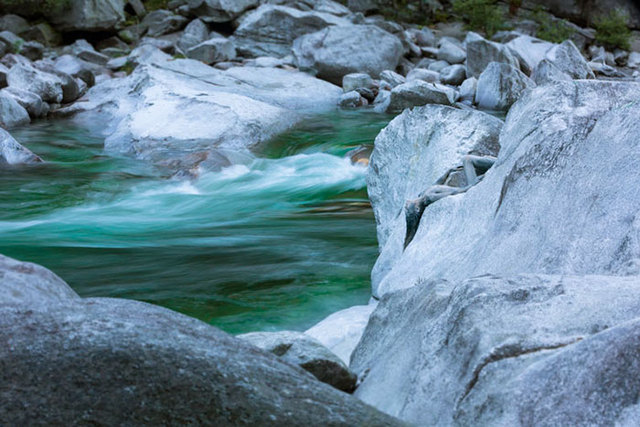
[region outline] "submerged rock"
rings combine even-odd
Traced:
[[[80,299],[56,276],[37,266],[0,257],[0,324],[0,358],[4,379],[0,386],[0,418],[9,424],[21,425],[35,419],[45,424],[67,424],[71,420],[111,424],[176,424],[257,425],[267,423],[290,425],[402,425],[399,421],[383,414],[352,397],[318,381],[307,372],[198,320],[162,308],[139,302],[108,298]]]
[[[295,40],[293,47],[293,54],[299,69],[311,69],[317,72],[317,77],[339,84],[343,76],[350,73],[359,72],[366,73],[375,78],[379,77],[381,72],[388,69],[395,69],[402,54],[402,44],[398,38],[374,25],[351,25],[349,26],[332,26],[317,32],[303,36]]]
[[[373,281],[376,295],[411,286],[420,281],[434,278],[463,279],[486,273],[507,275],[525,272],[552,274],[640,274],[640,244],[636,237],[640,226],[635,219],[638,208],[636,186],[619,184],[640,181],[640,173],[635,166],[639,156],[637,137],[640,132],[639,113],[640,83],[581,80],[556,83],[529,91],[511,108],[500,137],[501,150],[496,163],[482,181],[465,194],[441,200],[425,209],[413,242],[406,248],[384,249],[375,269],[381,272]],[[374,210],[397,203],[399,191],[393,186],[389,192],[378,191],[373,202]],[[395,156],[373,153],[372,162],[395,162]],[[395,215],[396,210],[385,209],[387,216]],[[392,232],[402,234],[402,228]]]
[[[336,355],[315,339],[303,333],[288,331],[280,331],[278,332],[257,332],[240,335],[238,337],[264,350],[269,352],[294,365],[301,367],[313,375],[319,380],[332,386],[337,389],[350,393],[355,389],[357,377],[349,370],[347,365]]]
[[[19,263],[0,255],[0,271],[5,271],[0,276],[3,285],[0,289],[0,305],[4,303],[9,304],[16,298],[24,298],[24,294],[31,292],[35,289],[46,293],[50,291],[47,289],[50,280],[54,280],[53,274],[44,274],[48,271],[41,267],[28,264],[22,266],[18,266]],[[20,144],[6,131],[0,127],[0,166],[3,164],[16,165],[20,164],[41,163],[42,159]],[[25,280],[34,281],[33,285],[29,289],[23,285]],[[0,95],[0,107],[3,98]],[[25,277],[33,273],[34,277]]]
[[[362,380],[356,392],[356,396],[390,414],[417,425],[613,425],[637,404],[637,392],[640,388],[640,363],[636,356],[640,348],[640,279],[636,277],[584,276],[547,276],[525,275],[503,277],[487,275],[476,278],[457,281],[425,279],[413,288],[386,295],[379,303],[352,358],[352,367]],[[441,251],[458,249],[439,246]]]

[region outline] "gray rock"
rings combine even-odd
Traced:
[[[63,49],[63,53],[66,54],[73,55],[85,61],[98,65],[104,66],[111,59],[106,55],[96,51],[94,47],[84,39],[78,39],[71,45],[67,46]]]
[[[465,111],[445,106],[429,105],[423,107],[407,110],[397,117],[377,136],[367,176],[367,188],[376,219],[379,246],[384,247],[392,231],[393,227],[407,200],[414,199],[423,191],[432,185],[450,169],[460,165],[465,154],[494,155],[499,151],[498,137],[502,127],[502,121],[490,115],[476,111]]]
[[[465,66],[458,64],[443,68],[440,72],[440,81],[445,84],[457,86],[461,85],[465,81],[467,74]]]
[[[25,64],[16,64],[10,70],[7,76],[8,86],[18,89],[32,92],[37,94],[44,102],[61,103],[63,99],[63,95],[62,81],[55,75],[36,69],[34,66]]]
[[[35,294],[44,294],[52,298],[56,298],[49,289],[52,283],[59,279],[45,269],[41,267],[25,263],[19,263],[9,258],[0,255],[0,267],[2,282],[0,290],[0,305],[12,305],[16,301],[31,297]],[[0,166],[7,164],[12,165],[41,163],[42,159],[20,144],[5,130],[0,127]],[[3,95],[0,91],[0,108],[3,106]],[[25,286],[24,281],[34,282],[29,287]],[[0,110],[0,121],[3,116]]]
[[[432,71],[440,73],[442,70],[452,65],[448,62],[443,60],[439,60],[437,61],[432,62],[428,65],[428,69]]]
[[[372,315],[361,341],[352,357],[352,367],[363,379],[355,395],[390,414],[417,425],[614,425],[616,420],[637,403],[636,395],[640,365],[635,355],[640,347],[640,280],[636,277],[584,276],[546,276],[526,275],[505,277],[486,275],[461,281],[425,280],[413,288],[385,296]]]
[[[74,77],[82,79],[88,86],[94,86],[96,75],[107,72],[104,68],[88,62],[71,55],[65,54],[55,59],[53,65],[58,70]]]
[[[29,29],[29,23],[23,18],[17,15],[12,14],[8,14],[0,17],[0,31],[9,31],[15,34],[20,34],[20,33]]]
[[[10,69],[16,64],[31,65],[31,61],[27,58],[21,55],[17,54],[5,54],[0,60],[2,64]]]
[[[0,353],[5,381],[0,384],[0,417],[9,425],[22,425],[34,419],[46,425],[66,424],[70,420],[89,423],[96,421],[110,425],[133,424],[178,424],[255,425],[269,423],[281,425],[402,425],[399,421],[383,414],[352,397],[318,381],[305,371],[202,322],[166,309],[135,301],[102,298],[79,300],[57,277],[33,265],[2,260],[0,275],[8,279],[0,282],[0,339],[3,343]]]
[[[464,49],[448,40],[449,39],[442,39],[437,55],[437,59],[440,60],[446,61],[450,64],[457,64],[462,63],[466,60],[467,55]]]
[[[430,83],[440,83],[440,73],[431,70],[419,68],[415,68],[409,72],[406,77],[406,81],[421,80]]]
[[[354,391],[357,378],[340,358],[315,339],[303,333],[288,331],[278,332],[257,332],[240,335],[238,337],[264,350],[274,354],[287,362],[300,367],[315,376],[318,380],[328,384],[337,389],[350,393]]]
[[[291,48],[295,39],[303,35],[315,32],[331,25],[351,25],[348,20],[329,14],[314,11],[304,12],[290,7],[267,5],[263,5],[244,17],[234,34],[233,40],[239,53],[243,56],[250,57],[269,56],[282,57],[291,53]]]
[[[640,68],[640,52],[631,52],[628,59],[627,64],[628,67],[635,69]]]
[[[369,319],[370,315],[376,307],[375,303],[364,306],[354,306],[332,314],[315,325],[306,331],[305,334],[317,340],[334,353],[347,365],[350,363],[350,358],[353,351],[360,340]]]
[[[318,77],[338,84],[344,75],[355,72],[364,72],[375,78],[379,77],[381,72],[388,69],[395,69],[402,54],[402,45],[398,38],[375,26],[367,25],[351,25],[347,26],[332,26],[320,31],[300,37],[294,41],[293,52],[298,68],[316,70]]]
[[[535,83],[519,70],[507,64],[492,62],[479,77],[478,82],[476,96],[476,102],[479,108],[490,110],[508,110],[513,103],[517,101],[522,94],[527,88],[534,87]]]
[[[36,41],[28,41],[21,44],[20,54],[33,61],[35,61],[43,58],[44,51],[45,47],[40,43]]]
[[[134,49],[127,57],[127,61],[134,66],[165,63],[173,58],[172,57],[151,44],[142,44]]]
[[[8,48],[8,50],[14,53],[20,53],[21,48],[25,41],[20,37],[13,33],[9,31],[0,31],[0,42],[4,43]]]
[[[236,57],[236,51],[232,41],[225,38],[214,38],[197,45],[187,50],[186,55],[189,58],[201,61],[207,64],[232,60]]]
[[[534,69],[532,73],[531,78],[537,85],[552,84],[558,81],[562,81],[571,80],[571,77],[565,73],[552,62],[546,59],[538,63],[538,64]]]
[[[6,67],[6,66],[1,63],[0,64],[0,88],[3,88],[7,86],[7,75],[10,69]]]
[[[475,102],[475,98],[477,87],[477,78],[472,77],[465,80],[460,86],[460,101],[465,102],[472,104]]]
[[[339,102],[340,107],[345,108],[355,108],[367,105],[368,102],[356,91],[352,90],[341,95]]]
[[[1,127],[6,129],[30,123],[29,115],[27,111],[12,97],[0,91],[0,127]]]
[[[636,196],[631,187],[621,186],[619,182],[635,182],[640,176],[634,167],[639,126],[637,115],[640,109],[634,102],[640,98],[640,83],[585,80],[573,80],[540,87],[527,92],[510,110],[500,138],[501,149],[497,161],[481,182],[465,194],[440,200],[425,210],[412,243],[406,248],[384,248],[375,268],[381,273],[372,279],[376,296],[411,285],[419,280],[432,278],[463,279],[487,273],[506,275],[524,272],[551,274],[595,274],[624,275],[640,273],[640,247],[634,236],[639,225],[633,220],[637,207]],[[385,195],[378,192],[381,206],[389,206],[398,193],[394,190]],[[387,217],[397,215],[398,210],[383,209]],[[399,228],[385,234],[395,233],[403,237],[404,230]],[[377,158],[387,163],[393,160],[387,155]],[[575,183],[583,183],[580,193],[575,191]]]
[[[485,70],[489,63],[494,62],[505,63],[519,69],[519,61],[511,52],[507,46],[486,40],[484,38],[480,38],[467,42],[467,58],[466,67],[468,76],[478,78],[483,71]]]
[[[56,77],[60,82],[63,95],[61,102],[64,103],[69,103],[74,101],[79,98],[80,94],[79,86],[74,77],[56,68],[53,62],[49,61],[38,61],[34,63],[36,69]]]
[[[611,78],[623,78],[627,80],[628,76],[617,69],[608,65],[598,62],[588,62],[591,71],[597,75],[606,77]]]
[[[539,62],[546,58],[547,52],[555,46],[553,43],[548,42],[528,36],[524,35],[511,40],[506,45],[519,61],[522,71],[529,75]]]
[[[207,26],[199,19],[195,19],[188,24],[184,30],[178,42],[178,47],[184,52],[193,47],[209,39],[209,31]]]
[[[436,38],[433,32],[427,27],[423,27],[422,29],[412,31],[411,34],[414,41],[418,46],[423,47],[430,47],[435,46],[436,42]]]
[[[146,15],[142,22],[143,26],[147,27],[147,36],[152,37],[156,37],[178,31],[185,27],[188,23],[188,19],[182,16],[173,13],[169,11],[160,9],[161,10],[156,10]]]
[[[365,13],[366,14],[378,10],[379,6],[378,2],[375,0],[348,0],[348,6],[352,11],[357,12]]]
[[[12,98],[22,107],[27,111],[30,117],[35,118],[45,117],[49,111],[49,105],[43,101],[38,95],[32,92],[11,87],[0,90],[1,93]]]
[[[149,65],[140,65],[126,78],[107,81],[92,87],[84,97],[85,102],[74,104],[58,113],[75,116],[74,121],[105,137],[105,150],[113,152],[126,153],[168,168],[182,171],[197,167],[209,156],[238,152],[244,155],[250,149],[284,131],[303,119],[305,113],[333,110],[337,105],[342,89],[301,72],[251,67],[235,67],[223,72],[193,59],[154,62]],[[155,49],[150,46],[142,46],[136,49],[147,48]]]
[[[406,78],[403,76],[391,70],[385,70],[380,73],[380,79],[388,83],[392,88],[397,86],[406,82]]]
[[[49,47],[59,46],[62,42],[62,36],[47,23],[45,22],[40,22],[40,23],[32,25],[26,30],[19,33],[20,36],[26,40],[35,41]]]
[[[218,23],[229,22],[235,19],[249,9],[256,7],[260,5],[260,0],[194,0],[188,2],[188,10],[189,14],[197,16],[206,21]]]
[[[387,110],[390,102],[391,96],[391,90],[384,90],[380,89],[373,103],[374,105],[374,109],[376,112],[385,113]]]
[[[439,84],[429,83],[419,80],[414,80],[395,87],[391,92],[389,105],[386,112],[393,113],[397,113],[402,111],[407,108],[429,104],[433,104],[452,105],[455,101],[455,92],[451,88]]]
[[[124,0],[71,0],[64,2],[51,2],[45,6],[40,0],[23,0],[16,2],[4,2],[0,6],[0,12],[14,13],[27,18],[44,18],[59,30],[65,32],[81,32],[110,31],[124,22]]]
[[[574,79],[580,79],[595,78],[595,77],[587,62],[571,40],[567,40],[549,50],[546,54],[546,58],[551,62],[559,69]]]
[[[355,90],[359,88],[365,88],[370,89],[374,87],[374,83],[372,78],[368,74],[362,73],[352,73],[344,76],[342,80],[342,85],[344,92],[349,92]]]

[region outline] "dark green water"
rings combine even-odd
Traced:
[[[269,144],[252,163],[205,174],[194,181],[168,180],[147,164],[133,159],[109,156],[102,151],[102,140],[90,137],[87,132],[65,122],[42,122],[11,131],[16,139],[48,161],[46,165],[0,170],[0,253],[46,266],[63,278],[82,296],[122,297],[150,302],[191,315],[234,333],[258,330],[305,329],[332,312],[352,305],[366,303],[370,295],[369,274],[377,254],[374,219],[366,198],[365,167],[353,165],[342,155],[359,144],[370,144],[389,119],[367,111],[337,113],[313,118]]]

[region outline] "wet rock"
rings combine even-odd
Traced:
[[[474,40],[467,42],[467,58],[466,67],[468,76],[478,78],[481,74],[491,62],[505,63],[519,69],[519,62],[511,52],[507,46],[486,40],[482,37]]]
[[[369,25],[353,25],[341,26],[331,26],[320,31],[300,37],[294,41],[293,52],[297,65],[302,69],[311,69],[317,71],[318,77],[336,83],[340,83],[344,75],[355,72],[364,72],[375,78],[379,77],[381,72],[388,69],[395,69],[402,54],[402,45],[396,37],[375,26]]]
[[[187,50],[186,55],[189,58],[201,61],[207,64],[232,60],[236,57],[236,51],[232,41],[225,38],[213,38],[197,45]]]
[[[41,270],[48,271],[38,266],[34,266],[32,270],[23,270],[20,264],[8,258],[0,256],[0,269],[5,273],[2,275],[3,285],[0,294],[1,305],[11,305],[14,300],[21,300],[25,298],[25,295],[35,290],[44,293],[48,293],[49,281],[55,281],[56,278],[44,274]],[[0,127],[0,167],[7,164],[14,165],[40,163],[42,159],[20,144],[5,130]],[[26,279],[30,281],[35,280],[34,286],[30,287],[25,287],[23,281]],[[3,104],[2,97],[0,94],[0,109]],[[29,268],[31,264],[24,264],[24,267]],[[1,109],[0,111],[0,121],[2,118]]]
[[[315,376],[318,380],[328,384],[339,390],[351,393],[355,388],[357,378],[340,358],[315,339],[303,333],[287,331],[279,332],[258,332],[239,335],[238,337],[257,347],[274,354],[284,360],[305,370]]]
[[[367,178],[367,188],[376,219],[379,247],[384,247],[392,232],[398,216],[404,223],[404,217],[401,213],[406,201],[417,198],[420,193],[431,186],[450,169],[460,165],[465,154],[496,155],[500,147],[498,142],[499,134],[502,128],[502,121],[490,115],[477,111],[466,111],[439,105],[427,105],[427,106],[406,110],[377,135]]]
[[[440,81],[445,84],[457,86],[461,85],[467,77],[466,72],[465,66],[458,64],[443,68],[440,72]]]
[[[286,425],[402,425],[399,421],[383,414],[352,397],[316,380],[311,374],[247,343],[202,322],[166,309],[139,302],[109,298],[79,299],[56,277],[31,264],[0,261],[0,274],[7,279],[0,281],[0,340],[5,343],[0,352],[5,379],[0,386],[0,413],[4,421],[12,425],[22,425],[32,418],[49,425],[64,424],[70,420],[99,421],[106,424],[160,424],[209,423],[219,425],[240,424],[255,425],[267,422]]]
[[[476,98],[476,102],[479,108],[490,110],[508,110],[513,103],[517,101],[522,94],[527,88],[535,86],[535,83],[519,70],[507,64],[492,62],[480,76],[478,80]]]
[[[440,60],[446,61],[450,64],[457,64],[462,63],[466,60],[467,55],[464,49],[457,45],[447,39],[442,39],[437,55],[437,59]]]
[[[386,112],[393,113],[397,113],[402,111],[407,108],[429,104],[435,104],[452,105],[455,101],[455,92],[451,88],[439,84],[429,83],[419,80],[414,80],[395,87],[391,92],[389,105]]]
[[[331,25],[351,25],[348,20],[329,14],[314,11],[304,12],[290,7],[269,5],[263,5],[244,17],[234,34],[233,40],[240,55],[247,57],[271,56],[282,57],[291,53],[291,48],[295,39],[303,35],[315,32]]]

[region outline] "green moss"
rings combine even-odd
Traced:
[[[3,9],[12,10],[19,10],[20,8],[40,10],[43,15],[62,12],[71,5],[71,0],[1,0],[0,2]]]
[[[604,16],[595,21],[596,37],[596,41],[610,49],[617,48],[628,50],[630,49],[630,44],[631,32],[627,26],[629,16],[620,10],[613,10],[606,16]]]
[[[498,31],[505,29],[505,15],[503,11],[497,4],[496,0],[454,0],[453,5],[453,12],[464,21],[469,29],[477,31],[483,31],[489,38]]]
[[[152,11],[160,9],[167,9],[168,7],[169,0],[146,0],[144,1],[143,2],[145,7],[147,11]]]
[[[575,31],[566,20],[558,19],[554,19],[547,13],[540,8],[538,8],[533,14],[532,19],[539,24],[537,35],[538,38],[554,43],[560,43],[570,38],[574,35]]]

